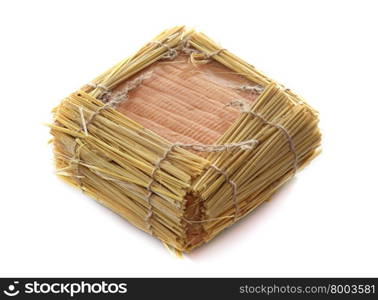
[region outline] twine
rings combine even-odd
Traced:
[[[102,90],[101,94],[97,97],[102,100],[109,97],[111,94],[111,90],[107,87],[105,85],[93,83],[94,82],[89,82],[91,83],[87,83],[86,85],[95,89],[98,88]]]
[[[148,192],[147,200],[148,204],[148,211],[147,215],[145,219],[147,223],[147,227],[151,234],[153,234],[152,223],[153,212],[152,197],[153,193],[152,188],[153,183],[154,185],[156,173],[160,170],[161,163],[166,159],[175,146],[175,144],[172,144],[165,152],[163,156],[160,158],[158,160],[155,164],[153,171],[151,175],[151,180],[146,188]]]
[[[105,110],[116,107],[117,105],[123,101],[128,99],[128,96],[129,92],[141,85],[144,80],[148,79],[152,76],[152,72],[149,72],[142,74],[133,80],[129,82],[124,90],[116,93],[113,99],[112,99],[104,105],[98,108],[90,117],[87,121],[86,124],[87,129],[88,127],[93,120],[104,110]]]
[[[258,119],[265,124],[271,127],[277,128],[280,132],[282,132],[286,139],[293,156],[293,177],[296,173],[298,168],[298,157],[293,140],[287,129],[280,124],[277,124],[269,121],[259,114],[255,112],[253,112],[248,104],[241,100],[235,100],[226,105],[226,106],[230,106],[239,109],[241,112],[246,113]]]
[[[69,163],[70,167],[73,164],[77,165],[76,166],[75,170],[76,176],[74,176],[76,181],[79,186],[81,191],[84,192],[83,184],[81,180],[80,179],[84,177],[81,175],[79,167],[80,163],[80,151],[84,144],[83,145],[79,145],[76,141],[74,149],[74,156],[70,158]]]
[[[253,85],[255,86],[249,85],[243,85],[239,87],[236,87],[237,90],[239,90],[247,92],[251,92],[253,94],[261,94],[263,92],[264,88],[258,85]]]
[[[107,92],[110,92],[110,89],[109,89],[105,86],[101,84],[98,84],[91,82],[86,84],[88,85],[86,86],[89,86],[93,88],[99,88]]]
[[[191,48],[190,41],[187,37],[187,39],[185,39],[177,46],[179,47],[181,52],[187,55],[190,55],[195,52],[198,53],[200,53],[200,51],[192,47]]]
[[[241,141],[243,142],[225,144],[217,145],[194,144],[189,144],[175,143],[174,145],[178,147],[184,148],[188,148],[201,152],[219,152],[228,151],[237,148],[239,148],[243,150],[249,150],[253,149],[252,145],[256,145],[260,142],[259,141],[255,139],[249,139],[251,140]]]
[[[254,112],[250,111],[249,114],[256,118],[260,119],[262,122],[269,126],[279,129],[284,135],[287,140],[291,153],[292,151],[293,159],[293,176],[296,174],[298,166],[298,157],[294,144],[293,140],[286,128],[279,124],[277,124],[270,122],[265,119],[260,115]]]
[[[213,164],[209,166],[224,176],[226,182],[230,184],[232,188],[232,200],[234,207],[234,213],[233,218],[234,216],[234,222],[236,222],[239,214],[239,208],[237,200],[237,192],[238,188],[235,182],[232,181],[227,173]]]
[[[205,53],[205,58],[208,59],[209,59],[216,55],[218,55],[222,52],[227,50],[224,48],[220,48],[222,49],[219,49],[215,51],[209,53]]]
[[[259,140],[253,139],[250,140],[244,141],[238,143],[234,143],[219,145],[193,144],[189,144],[175,143],[171,144],[169,148],[164,152],[163,156],[158,159],[154,166],[154,168],[151,176],[151,180],[146,188],[148,192],[147,200],[148,202],[148,210],[149,210],[145,219],[148,225],[148,229],[152,234],[152,225],[151,220],[153,216],[152,194],[153,196],[152,186],[155,182],[156,173],[161,169],[161,163],[168,158],[168,155],[172,152],[174,148],[188,148],[192,149],[196,151],[205,152],[215,152],[228,151],[236,148],[240,148],[242,150],[250,150],[254,148],[250,145],[257,145]],[[227,173],[213,164],[209,166],[225,177],[226,182],[232,186],[232,199],[235,209],[234,220],[235,222],[239,213],[239,208],[237,202],[237,185],[232,181]]]
[[[221,49],[219,49],[213,52],[207,53],[198,51],[193,51],[190,55],[190,60],[193,65],[201,64],[205,64],[209,62],[213,56],[217,55],[223,51],[227,50],[223,48]]]
[[[203,220],[190,220],[183,217],[184,221],[191,224],[202,223],[210,222],[224,219],[233,218],[233,222],[234,224],[237,220],[240,213],[240,210],[237,199],[238,188],[236,183],[230,179],[230,177],[226,172],[215,165],[213,164],[212,164],[208,167],[213,169],[225,177],[226,182],[230,184],[232,188],[232,200],[234,208],[234,213],[233,215],[218,217],[205,219]]]
[[[179,54],[179,52],[189,55],[191,61],[193,65],[197,65],[198,63],[203,64],[208,63],[213,56],[217,55],[226,50],[225,47],[212,52],[207,53],[198,50],[191,47],[189,39],[184,39],[176,47],[172,47],[167,44],[163,42],[158,40],[149,42],[152,44],[156,44],[167,49],[167,52],[160,58],[172,60],[176,58]],[[200,57],[200,59],[197,58]]]
[[[176,48],[173,48],[168,45],[167,44],[157,40],[158,41],[151,41],[150,44],[156,44],[167,49],[167,52],[164,54],[163,54],[162,58],[165,59],[173,60],[174,59],[178,56],[178,52]]]

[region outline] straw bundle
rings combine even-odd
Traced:
[[[188,251],[208,241],[224,229],[246,215],[271,196],[319,153],[321,138],[317,125],[318,119],[317,113],[301,98],[270,79],[245,62],[216,44],[203,34],[180,26],[163,32],[133,55],[119,63],[65,99],[54,110],[54,121],[51,127],[56,164],[57,174],[71,185],[77,187],[139,228],[155,236],[163,242],[179,251]]]

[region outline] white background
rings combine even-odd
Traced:
[[[0,164],[0,276],[266,276],[378,276],[377,241],[378,218],[377,173],[378,71],[377,16],[378,8],[375,1],[139,1],[0,1],[0,70],[1,98],[0,127],[1,131]],[[54,174],[52,153],[46,141],[51,137],[43,122],[51,122],[50,110],[64,97],[134,51],[162,30],[178,24],[186,24],[202,31],[273,78],[305,97],[321,114],[321,127],[323,135],[323,153],[270,201],[208,244],[181,259],[174,258],[157,240],[138,230],[94,201],[60,181]]]

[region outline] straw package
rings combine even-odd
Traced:
[[[54,122],[50,125],[56,164],[57,174],[68,183],[80,189],[139,228],[156,237],[171,248],[186,252],[210,240],[223,230],[245,216],[271,196],[319,153],[321,138],[318,126],[318,114],[303,99],[258,71],[252,66],[219,46],[202,33],[181,26],[164,31],[134,54],[114,66],[66,98],[53,110]]]

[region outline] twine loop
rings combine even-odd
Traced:
[[[99,114],[104,110],[105,110],[116,107],[117,105],[123,101],[128,99],[129,93],[129,92],[133,90],[142,84],[144,80],[151,78],[152,74],[152,71],[150,71],[142,74],[134,79],[128,83],[125,89],[116,93],[114,97],[104,105],[98,108],[89,118],[85,124],[85,128],[89,128],[88,127]]]
[[[279,130],[284,136],[287,141],[290,150],[293,156],[293,177],[296,173],[298,168],[298,157],[293,140],[293,139],[288,131],[283,125],[272,122],[269,121],[262,116],[256,112],[252,111],[250,105],[245,102],[246,101],[239,100],[236,100],[232,101],[228,104],[225,106],[230,106],[235,108],[239,110],[244,113],[246,113],[253,117],[258,119],[264,124],[268,126],[273,127]]]
[[[156,44],[164,48],[168,51],[162,55],[161,59],[167,59],[172,60],[176,58],[179,54],[179,52],[183,53],[189,56],[190,62],[195,66],[199,64],[205,64],[209,62],[213,56],[218,55],[227,49],[222,48],[208,53],[200,51],[191,47],[189,39],[184,39],[176,47],[172,47],[167,44],[163,42],[158,40],[149,42],[152,44]]]

